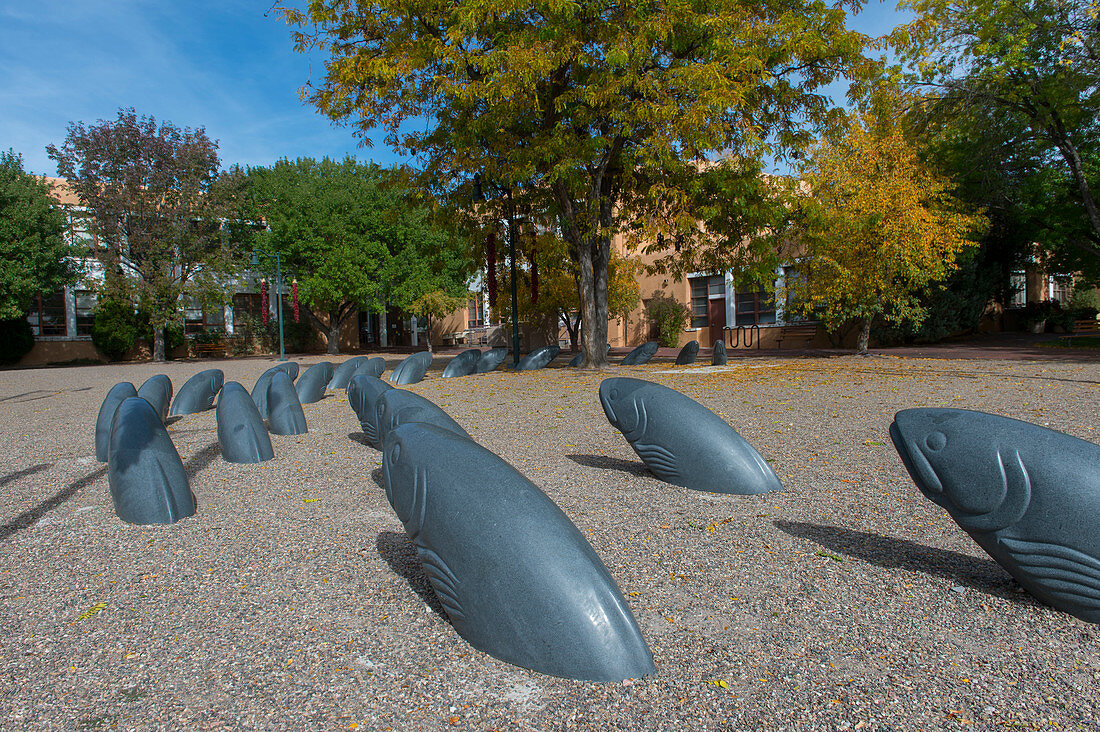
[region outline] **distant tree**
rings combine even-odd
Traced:
[[[303,158],[294,161],[280,160],[272,168],[249,168],[244,190],[254,212],[266,222],[269,230],[260,236],[262,245],[280,253],[284,270],[296,276],[307,316],[326,335],[329,353],[338,353],[341,327],[362,309],[383,310],[388,304],[413,312],[420,306],[424,315],[436,314],[431,306],[439,301],[426,296],[438,292],[464,298],[469,262],[446,231],[432,222],[431,211],[402,186],[400,177],[378,167],[348,158],[341,162]]]
[[[295,36],[299,50],[315,48],[328,55],[324,80],[309,90],[309,101],[334,119],[350,119],[362,132],[383,125],[390,146],[419,155],[439,187],[457,188],[478,174],[509,186],[523,185],[545,195],[576,260],[586,367],[606,365],[610,238],[642,219],[654,225],[694,215],[645,217],[640,205],[678,208],[679,190],[669,187],[689,179],[708,155],[721,151],[753,157],[790,150],[807,140],[807,127],[828,117],[830,106],[822,88],[843,74],[856,75],[862,61],[864,37],[845,28],[845,8],[826,3],[670,2],[631,3],[541,2],[519,6],[484,0],[443,4],[430,0],[390,3],[367,0],[317,0],[305,12],[280,2],[288,21],[305,29]]]
[[[21,156],[10,150],[0,153],[0,262],[0,321],[25,317],[34,297],[40,293],[52,293],[64,286],[75,283],[79,277],[78,258],[88,253],[74,250],[65,239],[66,218],[53,197],[49,184],[23,171]]]
[[[926,314],[918,296],[927,286],[943,280],[955,270],[957,257],[981,232],[986,222],[982,216],[961,213],[946,179],[918,159],[918,151],[905,138],[893,108],[882,114],[853,115],[844,136],[823,142],[813,151],[804,176],[810,192],[800,198],[800,237],[806,247],[798,274],[793,277],[788,292],[806,314],[821,318],[832,331],[852,322],[858,327],[857,350],[866,352],[872,324],[878,318],[890,323],[921,322]]]
[[[70,123],[63,146],[47,146],[48,155],[57,162],[59,174],[67,179],[84,207],[93,215],[92,224],[104,248],[96,251],[105,266],[105,294],[112,300],[136,302],[153,327],[153,358],[159,362],[165,359],[164,329],[179,319],[181,298],[188,293],[202,299],[225,298],[222,291],[239,258],[221,227],[223,204],[216,192],[219,161],[216,143],[207,136],[204,129],[181,129],[169,122],[158,124],[152,116],[138,117],[133,109],[121,109],[115,121],[100,121],[93,125]]]

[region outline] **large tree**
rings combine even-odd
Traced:
[[[454,190],[477,173],[509,188],[520,185],[546,196],[577,259],[586,366],[604,366],[608,311],[608,270],[611,236],[639,219],[656,224],[680,217],[645,217],[638,205],[677,208],[677,191],[661,186],[652,196],[633,195],[657,180],[684,181],[714,152],[754,155],[790,149],[803,141],[806,122],[823,120],[831,106],[820,89],[862,61],[863,36],[845,29],[845,7],[858,8],[859,0],[839,4],[709,0],[694,2],[615,3],[599,0],[502,5],[498,0],[375,2],[368,0],[317,0],[305,11],[283,5],[286,18],[301,29],[295,37],[300,50],[315,48],[328,56],[324,81],[308,90],[310,102],[336,120],[349,120],[363,133],[382,125],[390,146],[418,155],[440,186]]]
[[[116,120],[101,120],[94,124],[70,123],[63,146],[47,146],[48,155],[57,162],[59,174],[67,179],[83,205],[93,216],[92,223],[104,248],[96,250],[104,265],[106,280],[104,290],[106,297],[136,303],[149,318],[154,337],[153,360],[165,360],[164,329],[179,319],[181,297],[190,294],[200,297],[228,282],[236,256],[221,226],[223,215],[221,196],[216,191],[219,163],[217,143],[208,137],[204,129],[180,128],[167,121],[159,124],[152,116],[138,116],[133,109],[121,109]]]
[[[1100,182],[1097,143],[1100,126],[1100,0],[907,0],[903,3],[917,13],[917,20],[894,33],[910,69],[910,82],[932,99],[925,112],[932,120],[957,124],[972,139],[984,139],[994,160],[1010,161],[1007,167],[1031,169],[1026,186],[1014,190],[1045,208],[1052,204],[1059,209],[1060,232],[1047,232],[1092,258],[1100,258],[1100,210],[1095,189]],[[1071,194],[1081,226],[1061,214],[1067,193]],[[973,161],[991,160],[978,156]]]
[[[982,216],[963,213],[951,192],[950,182],[919,158],[917,149],[907,140],[891,109],[882,114],[853,115],[845,133],[824,141],[813,150],[803,177],[808,189],[799,199],[798,237],[806,248],[798,272],[787,285],[793,301],[800,304],[805,314],[821,318],[832,331],[852,323],[858,327],[857,350],[866,352],[872,323],[878,318],[890,323],[920,323],[926,313],[918,296],[928,287],[943,280],[957,268],[957,258],[982,231],[986,222]]]
[[[326,335],[329,353],[338,353],[342,326],[362,309],[383,310],[388,304],[428,316],[436,313],[441,298],[448,294],[465,299],[469,259],[458,250],[455,241],[432,220],[431,210],[401,184],[401,177],[376,165],[359,163],[350,157],[341,162],[326,158],[320,161],[306,158],[280,161],[270,168],[249,168],[244,190],[254,212],[267,223],[263,246],[281,254],[283,269],[297,278],[308,318]],[[425,297],[436,292],[441,297]]]
[[[21,156],[10,150],[0,153],[0,262],[0,321],[25,317],[34,297],[40,293],[51,293],[66,285],[74,283],[78,277],[78,258],[89,253],[74,249],[65,239],[66,218],[46,182],[26,173],[23,169]]]

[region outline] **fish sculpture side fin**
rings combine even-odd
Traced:
[[[458,587],[459,581],[443,559],[434,551],[421,543],[413,541],[425,572],[436,594],[453,623],[461,623],[466,620],[458,594]]]
[[[1001,451],[997,452],[998,468],[1004,490],[1003,497],[998,506],[987,513],[979,514],[966,513],[960,509],[955,509],[955,519],[964,528],[968,530],[991,532],[1016,524],[1026,513],[1031,501],[1031,479],[1018,451],[1012,450],[1008,457]]]

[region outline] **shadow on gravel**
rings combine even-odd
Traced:
[[[652,477],[650,473],[643,463],[635,461],[630,461],[602,455],[587,455],[571,454],[566,457],[578,464],[587,467],[611,470],[617,470],[641,477]]]
[[[52,497],[23,512],[7,523],[0,526],[0,541],[5,540],[17,532],[33,525],[48,512],[56,508],[69,499],[83,488],[94,482],[107,473],[107,466],[102,466],[91,473],[71,483]]]
[[[450,620],[423,570],[415,547],[405,534],[387,531],[379,534],[376,540],[376,547],[379,554],[396,574],[402,577],[432,611],[450,624]]]
[[[374,469],[371,473],[371,477],[378,487],[385,491],[385,484],[384,480],[383,469],[379,467]]]
[[[220,443],[214,442],[204,448],[195,454],[184,463],[184,468],[189,480],[193,479],[196,475],[211,464],[221,453]]]
[[[22,470],[16,471],[0,478],[0,487],[19,479],[36,473],[49,468],[52,464],[41,463]]]
[[[373,450],[375,449],[368,441],[364,433],[360,432],[354,432],[347,435],[349,439]]]
[[[959,552],[930,547],[906,540],[824,525],[778,520],[773,525],[791,536],[808,540],[840,553],[886,568],[897,568],[942,577],[958,585],[965,586],[995,596],[1018,601],[1026,596],[1014,591],[1016,585],[1009,575],[992,559],[980,559]]]

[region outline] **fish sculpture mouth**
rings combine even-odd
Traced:
[[[931,496],[942,496],[944,489],[943,485],[931,464],[924,455],[915,441],[906,441],[896,423],[890,425],[889,433],[892,441],[904,465],[911,476],[919,477],[918,485],[923,491]]]
[[[624,435],[628,442],[633,443],[644,435],[648,426],[648,415],[644,403],[638,399],[635,393],[638,389],[627,383],[622,383],[616,380],[609,380],[601,385],[599,395],[602,405],[610,423]]]

